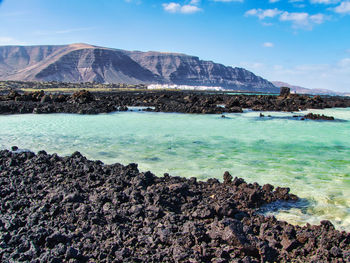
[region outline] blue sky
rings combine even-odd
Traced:
[[[22,45],[83,43],[123,49],[146,51],[150,50],[185,53],[231,66],[244,67],[269,80],[278,80],[310,88],[324,88],[350,92],[350,0],[230,0],[83,0],[0,0],[0,45]]]

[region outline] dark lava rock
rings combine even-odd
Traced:
[[[94,97],[91,92],[90,92],[86,90],[82,90],[77,92],[76,92],[71,96],[71,100],[74,102],[82,104],[83,103],[88,103],[94,101]]]
[[[228,171],[226,171],[223,176],[224,182],[224,184],[228,184],[232,182],[233,177],[232,176]]]
[[[0,152],[0,262],[7,262],[349,262],[350,234],[337,231],[329,221],[322,221],[320,226],[294,226],[257,213],[261,205],[280,200],[297,200],[296,196],[289,193],[289,189],[277,187],[267,184],[262,187],[256,183],[250,184],[239,178],[234,178],[226,171],[224,175],[224,184],[213,178],[206,182],[170,176],[156,177],[150,172],[140,173],[135,163],[125,166],[120,164],[106,165],[99,161],[89,161],[78,152],[66,157],[61,157],[41,151],[36,155],[30,152],[13,152],[5,150]]]
[[[41,98],[40,102],[43,103],[48,103],[52,101],[51,97],[49,95],[45,95]]]
[[[12,146],[11,149],[13,151],[17,151],[18,149],[18,147],[16,146]]]
[[[216,94],[211,94],[195,92],[167,91],[149,91],[129,92],[121,91],[109,93],[92,93],[86,90],[79,91],[71,95],[61,94],[45,94],[44,91],[20,94],[12,90],[8,95],[0,96],[0,114],[35,113],[41,114],[46,113],[68,113],[91,114],[106,113],[114,111],[126,111],[128,106],[140,106],[147,107],[145,111],[209,114],[238,113],[243,112],[242,108],[249,108],[256,111],[296,111],[310,109],[319,109],[337,107],[350,107],[350,98],[346,97],[326,97],[316,96],[312,97],[304,95],[291,94],[286,90],[281,89],[281,96],[265,95],[242,95]]]
[[[334,119],[334,117],[332,116],[326,116],[322,114],[323,115],[310,113],[306,115],[305,114],[304,119],[316,120],[320,120],[333,121]]]
[[[280,96],[286,97],[290,95],[290,88],[286,87],[281,87],[280,90]]]

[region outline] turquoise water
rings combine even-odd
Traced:
[[[124,112],[89,116],[68,114],[34,115],[16,115],[0,116],[0,149],[9,148],[13,145],[36,152],[43,149],[50,153],[56,153],[67,156],[77,150],[91,159],[99,159],[106,163],[120,162],[124,164],[137,162],[141,171],[150,170],[160,176],[166,172],[174,175],[204,179],[211,177],[221,178],[226,169],[234,176],[243,177],[247,182],[270,183],[276,186],[290,187],[292,193],[306,199],[303,207],[284,208],[273,212],[279,219],[298,224],[310,223],[317,224],[324,219],[331,220],[338,229],[350,230],[350,109],[313,110],[313,112],[333,116],[344,121],[328,122],[294,120],[291,113],[264,112],[265,116],[272,114],[272,118],[259,118],[259,112],[247,111],[241,114],[226,114],[227,118],[221,118],[221,115],[208,115],[137,112]]]

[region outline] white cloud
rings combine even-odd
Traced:
[[[165,11],[171,13],[175,13],[190,14],[198,12],[202,10],[202,9],[197,6],[193,4],[181,5],[178,3],[173,2],[169,3],[165,3],[162,5]],[[195,1],[196,4],[200,3],[198,2],[200,1]]]
[[[281,1],[279,0],[269,0],[269,3],[275,3]]]
[[[244,2],[244,0],[213,0],[211,1],[218,2]]]
[[[343,2],[338,6],[334,8],[334,10],[336,13],[343,14],[350,14],[350,1],[345,1]]]
[[[264,10],[259,8],[260,9],[253,9],[249,10],[244,14],[247,16],[255,16],[262,20],[266,18],[272,18],[277,16],[283,12],[281,11],[276,8],[272,9],[268,9]]]
[[[314,4],[335,4],[340,2],[340,0],[311,0],[310,2]]]
[[[133,3],[140,4],[143,2],[141,0],[125,0],[125,2],[130,3],[135,2]]]
[[[311,15],[305,12],[298,12],[290,13],[286,11],[282,13],[280,17],[280,21],[288,21],[292,22],[294,27],[301,27],[311,29],[314,24],[322,24],[325,20],[326,19],[325,15],[321,14],[319,14]]]
[[[340,67],[345,68],[349,68],[350,70],[350,58],[345,58],[341,60],[340,60],[338,64],[339,64]]]
[[[263,47],[270,48],[274,47],[274,43],[270,42],[265,42],[264,44],[263,42]]]
[[[292,4],[293,4],[294,7],[299,8],[304,8],[306,6],[304,0],[289,0],[288,2]]]
[[[299,8],[304,8],[307,6],[304,4],[294,4],[294,7]]]
[[[163,6],[164,10],[171,13],[175,13],[180,11],[181,9],[181,5],[177,3],[172,2],[170,3],[164,3]]]
[[[246,17],[247,16],[257,16],[258,12],[258,9],[251,9],[245,12]]]
[[[259,18],[259,20],[263,20],[269,18],[279,17],[279,20],[284,22],[288,21],[293,23],[293,27],[298,28],[312,29],[313,25],[317,24],[321,24],[325,21],[327,17],[323,14],[319,13],[319,14],[310,15],[309,13],[305,12],[292,12],[282,11],[276,8],[272,9],[262,9],[251,9],[245,12],[245,16],[255,16]],[[264,22],[264,25],[271,25],[271,23]]]
[[[198,12],[202,10],[202,9],[194,5],[185,5],[181,7],[180,12],[185,14],[189,14]]]
[[[273,26],[273,23],[266,22],[262,22],[262,25],[265,26]]]
[[[285,12],[284,11],[280,17],[280,20],[283,21],[291,21],[298,24],[306,24],[308,21],[309,14],[305,12],[297,13],[290,13],[286,11]]]
[[[317,24],[321,24],[325,21],[326,17],[324,14],[317,14],[309,16],[311,22]]]

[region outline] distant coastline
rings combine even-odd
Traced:
[[[87,83],[31,82],[20,82],[11,81],[7,82],[0,82],[0,88],[3,94],[0,98],[0,113],[4,114],[25,113],[72,113],[93,114],[127,110],[127,106],[141,106],[150,107],[146,110],[160,112],[170,112],[216,114],[242,112],[244,108],[256,111],[284,111],[295,112],[308,109],[318,109],[340,107],[350,107],[350,98],[338,96],[314,96],[291,94],[289,88],[281,88],[279,95],[261,94],[249,94],[219,90],[208,91],[202,87],[198,90],[177,90],[175,86],[162,89],[164,87],[158,85],[159,89],[150,89],[145,85],[109,84]]]

